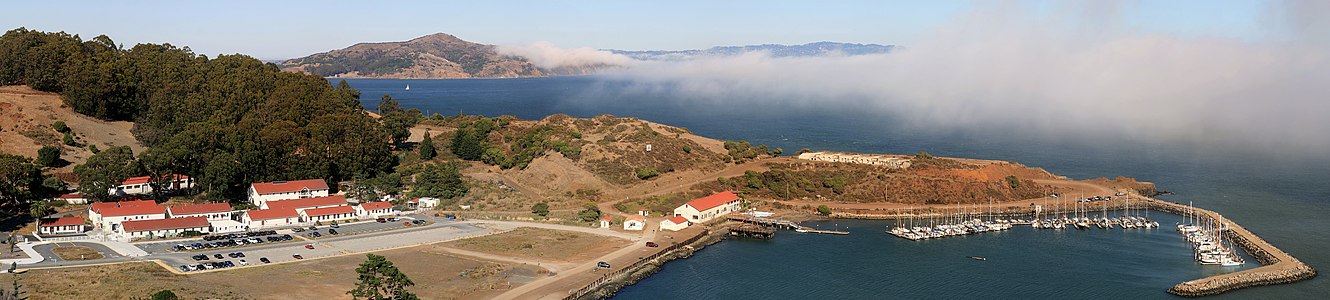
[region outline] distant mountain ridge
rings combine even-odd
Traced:
[[[514,78],[588,74],[616,66],[603,63],[590,63],[583,65],[566,65],[550,68],[542,68],[525,57],[503,53],[498,46],[466,41],[450,34],[438,33],[400,42],[359,43],[346,48],[283,61],[277,64],[285,71],[309,73],[327,77],[417,79],[486,78]],[[769,44],[740,46],[723,46],[700,50],[643,51],[601,50],[638,60],[670,61],[712,56],[730,56],[759,51],[778,57],[845,56],[888,53],[896,46],[889,45],[817,42],[800,45]]]
[[[640,60],[680,60],[708,56],[732,56],[752,52],[764,52],[774,57],[804,57],[838,55],[847,56],[888,53],[894,49],[895,45],[844,43],[822,41],[800,45],[769,44],[737,46],[720,46],[699,50],[650,50],[644,51],[608,50],[613,53],[626,56]]]
[[[523,57],[499,54],[496,46],[469,42],[448,34],[437,33],[402,42],[360,43],[346,48],[289,60],[279,64],[283,70],[310,73],[327,77],[426,79],[439,78],[498,78],[541,77],[549,75]]]

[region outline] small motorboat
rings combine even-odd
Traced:
[[[986,261],[987,259],[983,257],[973,256],[971,256],[967,257],[976,260],[982,261]]]

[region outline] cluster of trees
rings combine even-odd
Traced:
[[[727,158],[737,164],[739,163],[743,163],[748,160],[754,159],[762,155],[777,156],[783,152],[783,149],[779,148],[771,150],[765,145],[752,146],[748,141],[724,141],[724,148],[727,150],[729,157]]]
[[[400,146],[410,135],[409,129],[425,119],[423,115],[417,108],[412,108],[408,110],[401,107],[398,102],[392,99],[390,95],[383,95],[377,108],[380,115],[380,120],[383,124],[385,131],[387,131],[394,145]]]
[[[744,175],[730,178],[720,177],[716,182],[725,189],[749,191],[764,191],[782,199],[790,199],[811,194],[827,191],[837,194],[842,194],[846,192],[846,187],[851,183],[851,179],[845,175],[832,172],[810,172],[790,171],[779,169],[773,169],[765,172],[746,171]]]
[[[421,172],[416,175],[414,189],[409,193],[413,197],[436,197],[446,199],[451,199],[463,196],[468,192],[469,188],[467,184],[462,180],[459,164],[455,162],[425,164]]]
[[[83,168],[93,179],[83,178],[85,185],[99,188],[137,171],[160,176],[177,173],[195,177],[209,199],[239,199],[250,182],[304,178],[322,178],[333,182],[355,178],[371,178],[391,170],[396,162],[391,150],[392,143],[405,139],[362,111],[358,92],[343,81],[334,86],[320,76],[279,71],[276,66],[244,55],[224,55],[212,58],[168,44],[140,44],[126,50],[104,35],[85,41],[75,34],[41,32],[19,28],[0,35],[0,84],[26,84],[43,91],[60,92],[65,103],[79,113],[107,120],[129,120],[137,123],[133,134],[151,149],[134,156],[126,151],[106,149],[92,159],[128,169],[93,171],[91,166]],[[105,195],[106,189],[88,188],[89,196]]]
[[[511,136],[496,136],[495,140],[506,141],[507,152],[503,144],[491,142],[491,134],[497,130],[507,126],[509,119],[504,117],[496,118],[480,117],[474,121],[460,122],[451,142],[450,150],[461,159],[483,162],[490,165],[495,165],[505,169],[512,168],[523,169],[534,159],[542,155],[549,150],[555,150],[571,158],[576,158],[581,152],[581,146],[564,140],[553,139],[552,136],[561,132],[553,127],[544,125],[522,130]]]
[[[58,191],[56,187],[51,187],[46,184],[48,178],[43,175],[39,166],[26,157],[8,154],[0,154],[0,212],[9,215],[25,212],[43,196]],[[57,184],[60,180],[54,180]]]

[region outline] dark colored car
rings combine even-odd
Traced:
[[[259,261],[263,263],[271,263],[271,262],[268,258],[264,257],[262,258],[260,258]]]
[[[296,259],[304,259],[302,258],[304,257],[299,254],[293,254],[292,257]]]
[[[659,245],[657,243],[653,242],[646,242],[646,246],[649,247],[658,247]]]
[[[386,223],[387,221],[386,219],[382,218],[376,218],[376,222],[381,223]]]
[[[294,230],[292,231],[297,232],[302,232],[306,230],[303,228],[297,227],[292,229]]]
[[[423,220],[415,220],[411,222],[417,224],[423,224],[427,222]]]
[[[597,267],[602,268],[611,268],[611,265],[607,262],[601,261],[597,263]]]
[[[213,256],[217,259],[222,259],[224,258],[222,254],[218,253]]]
[[[339,234],[337,230],[333,229],[329,229],[329,234],[330,234],[334,235]]]

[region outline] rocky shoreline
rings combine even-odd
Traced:
[[[664,264],[677,259],[690,257],[694,253],[709,245],[719,242],[727,236],[729,228],[726,224],[715,228],[711,228],[686,242],[680,244],[677,248],[668,250],[652,258],[648,258],[607,277],[597,281],[564,299],[606,299],[611,297],[620,290],[652,275],[658,272]]]

